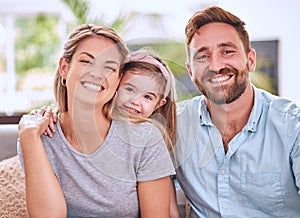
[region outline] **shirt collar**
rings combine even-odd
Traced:
[[[198,112],[200,119],[200,125],[208,125],[212,126],[213,125],[211,119],[208,109],[205,99],[204,95],[202,95],[201,97],[200,95],[198,107]]]
[[[265,100],[261,94],[260,90],[253,86],[252,87],[254,91],[254,104],[251,111],[250,116],[247,123],[245,127],[246,130],[252,132],[256,132],[258,123],[263,111],[263,107]]]
[[[252,87],[254,91],[254,104],[247,123],[244,129],[251,132],[256,132],[257,130],[257,125],[262,113],[263,109],[263,102],[265,101],[263,97],[260,93],[259,89],[258,89],[253,86]],[[203,95],[198,98],[199,100],[198,109],[198,113],[200,120],[200,125],[207,125],[211,126],[213,125],[211,119],[208,109],[205,99]]]

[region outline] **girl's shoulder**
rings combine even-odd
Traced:
[[[142,141],[144,145],[159,140],[163,140],[162,134],[161,133],[158,127],[154,124],[150,122],[144,122],[136,123],[124,121],[118,121],[116,120],[112,122],[112,127],[111,127],[114,132],[118,134],[118,136],[124,138],[124,137],[129,138],[130,138],[131,143],[136,143],[141,144]]]
[[[158,127],[153,123],[147,121],[143,122],[131,122],[120,120],[113,120],[112,123],[112,127],[115,128],[125,128],[129,131],[131,131],[135,132],[135,131],[143,133],[148,133],[153,131],[157,131],[158,129]]]

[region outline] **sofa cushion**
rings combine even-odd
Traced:
[[[16,124],[0,124],[0,161],[11,157],[17,154],[17,148],[18,130],[18,125]]]
[[[1,217],[28,217],[26,205],[25,183],[25,179],[24,174],[17,155],[16,156],[6,159],[0,162],[0,213]]]

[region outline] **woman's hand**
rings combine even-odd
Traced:
[[[22,116],[18,126],[22,154],[23,158],[26,184],[26,201],[29,217],[66,217],[67,211],[66,203],[62,189],[49,161],[47,155],[41,136],[48,128],[52,115],[52,111],[50,107],[41,109],[41,111]]]
[[[51,138],[56,130],[54,124],[55,123],[57,122],[58,118],[58,112],[57,108],[53,108],[44,106],[39,109],[35,109],[30,112],[30,115],[41,115],[43,116],[46,111],[49,110],[52,112],[50,117],[49,120],[48,126],[43,133],[45,135],[49,136]]]
[[[18,127],[19,128],[20,138],[23,133],[30,133],[39,135],[39,136],[43,134],[49,127],[48,127],[50,123],[52,115],[52,112],[50,107],[43,109],[41,112],[37,113],[31,113],[27,115],[23,115],[21,119],[20,120]]]

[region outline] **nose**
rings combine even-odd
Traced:
[[[86,69],[88,70],[88,71],[91,77],[92,76],[94,78],[98,78],[103,79],[109,76],[109,71],[99,64],[95,63],[94,63]]]
[[[141,103],[141,96],[139,95],[135,95],[137,96],[132,96],[132,98],[130,100],[131,104],[134,105],[140,105]]]
[[[209,67],[208,65],[210,71],[212,71],[219,72],[223,67],[224,69],[224,65],[223,60],[221,56],[217,54],[213,54],[209,59],[208,63]]]
[[[94,68],[90,71],[90,75],[95,78],[104,78],[108,76],[103,69],[99,68]]]

